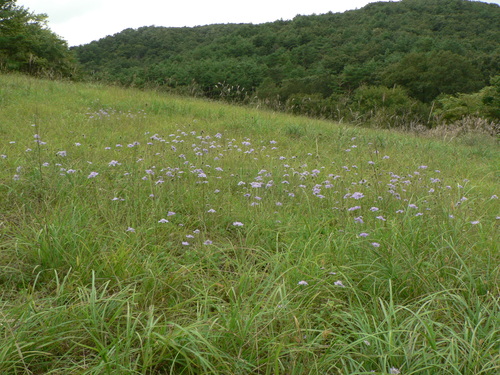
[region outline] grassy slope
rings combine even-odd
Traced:
[[[348,126],[154,93],[91,85],[43,81],[14,75],[0,75],[0,284],[0,373],[114,373],[118,374],[191,373],[346,374],[379,373],[432,374],[495,373],[499,370],[498,231],[498,145],[478,136],[451,142]]]

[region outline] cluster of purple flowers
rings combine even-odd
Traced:
[[[148,199],[159,200],[162,185],[167,191],[174,181],[210,186],[213,195],[223,192],[239,195],[244,199],[240,204],[247,209],[250,216],[264,207],[274,207],[277,215],[295,207],[299,207],[312,199],[318,199],[317,206],[358,225],[366,231],[359,233],[358,238],[374,237],[368,229],[373,226],[378,227],[412,216],[415,220],[424,220],[434,214],[432,202],[446,193],[449,197],[457,194],[451,184],[446,185],[439,171],[424,165],[408,171],[390,171],[389,156],[373,152],[372,160],[359,161],[355,164],[337,165],[335,161],[322,165],[314,156],[314,152],[305,152],[301,155],[294,155],[275,141],[228,138],[220,132],[210,136],[193,130],[187,131],[180,129],[166,136],[145,134],[148,139],[128,141],[104,148],[109,155],[106,168],[99,162],[87,161],[87,167],[73,168],[71,157],[76,151],[70,147],[87,147],[87,141],[69,143],[66,149],[52,152],[58,157],[58,163],[46,162],[40,164],[45,167],[59,167],[59,174],[63,176],[84,174],[95,185],[113,178],[138,178],[149,186],[155,186],[155,191],[148,191]],[[231,211],[212,202],[201,209],[212,217]],[[96,119],[122,114],[111,109],[89,113],[89,117]],[[349,143],[349,156],[355,156],[359,159],[364,146]],[[230,160],[247,159],[245,173],[239,173]],[[38,147],[51,147],[36,133],[34,139]],[[455,208],[468,204],[468,197],[462,194]],[[20,166],[12,178],[17,181],[23,179],[23,172]],[[163,217],[157,217],[158,224],[169,224],[169,220]],[[234,219],[232,227],[244,227],[243,223]],[[481,221],[473,218],[467,221],[472,225],[479,225]],[[124,203],[124,198],[116,196],[108,199]],[[135,156],[136,168],[129,162],[131,155]],[[362,170],[369,167],[370,173],[360,176]],[[376,242],[365,242],[374,247],[382,246]],[[173,216],[176,212],[170,211],[163,216]],[[456,183],[457,189],[464,191],[462,185]],[[7,154],[1,154],[0,160],[7,159]],[[278,224],[284,222],[281,218],[273,221]],[[455,213],[449,213],[449,219],[455,218]],[[135,232],[134,228],[128,227],[127,232]],[[146,116],[140,110],[136,115]],[[273,166],[267,165],[265,161],[271,161]],[[188,241],[182,241],[183,245],[188,246]],[[499,199],[495,194],[490,199]],[[16,141],[9,141],[12,146]],[[26,152],[33,151],[29,147]]]

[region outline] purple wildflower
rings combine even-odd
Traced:
[[[359,192],[354,192],[351,196],[351,198],[356,199],[360,199],[364,197],[364,194]]]

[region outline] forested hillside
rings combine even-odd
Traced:
[[[493,103],[498,102],[499,82],[491,79],[500,73],[500,6],[493,4],[461,0],[403,0],[399,2],[374,2],[361,9],[340,13],[296,17],[290,21],[278,21],[259,25],[245,24],[210,25],[191,28],[169,28],[152,26],[125,30],[117,34],[73,49],[87,74],[95,78],[141,87],[158,86],[198,95],[235,101],[258,100],[274,108],[337,119],[362,117],[366,119],[383,108],[388,118],[398,117],[400,122],[410,118],[428,119],[429,111],[449,118],[477,113],[484,117],[496,119]],[[454,104],[451,112],[446,112],[451,100]],[[451,98],[443,95],[463,95]],[[437,99],[436,106],[430,104]]]

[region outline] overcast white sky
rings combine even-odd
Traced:
[[[249,0],[242,1],[236,0],[18,0],[17,5],[28,8],[36,14],[45,13],[49,16],[49,26],[51,30],[68,42],[69,46],[84,44],[119,32],[127,28],[135,28],[152,25],[172,27],[193,26],[220,23],[257,23],[270,22],[280,19],[286,20],[291,19],[298,14],[305,15],[326,13],[330,11],[335,12],[341,12],[362,7],[375,0]],[[496,1],[485,1],[499,4],[500,0]]]

